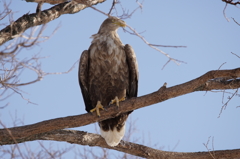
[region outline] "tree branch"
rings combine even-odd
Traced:
[[[62,3],[52,7],[52,8],[43,11],[38,15],[37,13],[29,14],[28,13],[24,15],[14,22],[0,31],[0,45],[14,38],[22,33],[29,28],[35,26],[44,24],[57,18],[64,14],[73,14],[78,12],[90,6],[100,3],[104,2],[106,0],[85,0],[84,3],[80,4],[79,3],[74,1]]]
[[[208,91],[216,89],[220,90],[231,89],[235,89],[239,87],[240,85],[240,79],[233,79],[229,80],[223,79],[217,79],[215,80],[211,80],[207,81],[207,82],[196,89],[198,91]]]
[[[147,158],[151,158],[164,159],[168,158],[175,159],[184,159],[188,158],[201,159],[203,158],[208,159],[212,159],[212,157],[209,153],[213,153],[215,158],[229,158],[230,155],[232,159],[233,158],[236,158],[240,156],[240,149],[231,150],[213,151],[215,152],[210,151],[204,152],[192,152],[188,153],[163,151],[151,148],[146,146],[125,141],[122,140],[119,145],[115,147],[111,147],[107,145],[105,141],[100,135],[81,131],[71,130],[56,130],[54,131],[48,132],[35,135],[25,138],[17,140],[18,143],[37,140],[45,140],[62,141],[74,144],[93,146],[97,146],[101,147],[115,150],[127,153],[133,155],[142,157]],[[14,144],[16,143],[9,141],[11,142],[7,144]]]
[[[205,84],[211,80],[218,78],[222,78],[224,77],[233,80],[240,77],[240,68],[229,70],[220,70],[210,71],[203,75],[195,79],[185,83],[168,88],[164,85],[157,91],[150,94],[146,95],[136,98],[132,98],[120,103],[120,107],[117,109],[113,106],[107,106],[105,110],[101,112],[101,116],[99,118],[95,113],[94,115],[89,113],[85,114],[54,119],[49,120],[40,122],[35,124],[17,127],[9,128],[11,136],[6,129],[0,129],[0,144],[2,145],[6,143],[6,141],[13,140],[12,135],[16,140],[18,139],[25,138],[34,135],[60,129],[78,127],[90,124],[95,122],[100,121],[117,116],[118,114],[123,113],[144,107],[157,103],[182,95],[201,90],[200,88]],[[226,82],[224,88],[221,83],[221,85],[217,85],[213,88],[213,84],[210,85],[212,89],[234,89],[240,88],[239,81],[238,79],[237,85]],[[206,90],[206,88],[202,88],[202,90]],[[207,87],[209,91],[210,87]]]
[[[227,4],[236,5],[240,4],[240,1],[235,2],[232,0],[221,0]]]

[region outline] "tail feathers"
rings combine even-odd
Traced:
[[[120,129],[122,130],[118,131],[115,126],[113,130],[111,130],[105,131],[100,128],[101,135],[105,140],[108,145],[112,147],[115,146],[117,146],[123,137],[125,133],[125,125]]]

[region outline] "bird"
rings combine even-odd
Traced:
[[[128,44],[124,45],[121,41],[117,32],[118,28],[126,26],[126,22],[114,16],[108,16],[108,18],[103,21],[97,34],[91,35],[92,41],[90,47],[86,50],[83,51],[80,57],[78,77],[80,87],[84,101],[86,111],[92,113],[96,111],[97,116],[101,116],[101,112],[106,106],[115,104],[118,108],[120,102],[133,97],[137,97],[138,87],[138,80],[139,76],[136,55],[132,47]],[[118,145],[123,137],[125,132],[126,121],[129,115],[133,111],[129,111],[118,115],[118,116],[98,122],[100,129],[101,136],[103,137],[108,145],[112,147]]]

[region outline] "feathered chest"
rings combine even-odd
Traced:
[[[127,69],[126,55],[124,50],[124,46],[123,45],[118,37],[106,36],[96,36],[98,37],[94,37],[94,39],[90,47],[90,69],[96,73],[97,74],[102,74],[106,72],[110,73],[115,73],[119,72],[119,70],[123,69]]]

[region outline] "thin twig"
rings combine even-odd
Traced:
[[[143,2],[141,3],[137,2],[138,6],[138,7],[134,9],[130,14],[128,10],[127,12],[126,9],[124,9],[122,5],[120,4],[122,3],[119,3],[121,7],[122,11],[122,15],[118,15],[118,13],[116,8],[115,6],[116,16],[121,19],[126,19],[131,18],[131,17],[138,9],[142,9],[143,4],[142,6]]]
[[[92,6],[89,7],[107,16],[110,16],[108,14]]]
[[[169,60],[174,62],[178,65],[180,65],[182,63],[186,63],[186,62],[175,59],[171,57],[170,56],[170,55],[164,52],[151,44],[142,36],[134,29],[130,26],[128,24],[127,26],[134,34],[135,35],[142,39],[144,43],[151,47],[152,48],[156,50],[164,55],[169,58]]]
[[[49,73],[45,73],[45,75],[56,75],[63,74],[67,74],[72,71],[75,67],[76,64],[80,62],[79,61],[78,59],[71,67],[70,69],[64,72],[57,72]]]
[[[223,63],[222,63],[218,69],[219,71],[221,67],[225,64],[227,63],[225,62]]]
[[[229,18],[227,18],[225,11],[227,7],[228,3],[227,2],[224,8],[223,13],[223,14],[225,18],[228,22],[230,21]]]
[[[233,21],[238,25],[240,26],[240,22],[239,24],[232,16]]]
[[[3,109],[9,105],[9,103],[5,104],[4,106],[0,106],[0,109]]]
[[[223,110],[225,110],[228,104],[235,95],[237,94],[238,90],[237,88],[236,91],[231,95],[233,96],[229,96],[227,101],[221,108],[218,118],[220,118],[221,114],[222,114]]]
[[[180,46],[166,45],[160,45],[154,44],[150,44],[151,46],[162,47],[169,47],[178,48],[183,47],[181,48],[186,48],[188,46]]]
[[[211,149],[208,148],[208,145],[211,137],[210,135],[206,144],[204,142],[203,145],[205,146],[209,153],[212,158],[215,159],[214,155],[215,157],[215,155],[211,153]],[[212,139],[212,147],[213,145],[213,137]],[[214,152],[214,146],[212,151]]]
[[[108,14],[110,16],[112,11],[114,7],[117,2],[117,0],[113,0],[112,5]]]
[[[231,53],[239,58],[240,58],[240,56],[232,52]]]
[[[16,145],[17,148],[20,155],[22,159],[24,159],[24,158],[20,149],[16,140],[9,129],[0,121],[0,125],[6,130],[7,130],[8,134],[9,134]]]
[[[39,140],[38,142],[39,144],[51,158],[51,159],[55,159],[55,155],[53,154],[46,148],[45,147]]]

